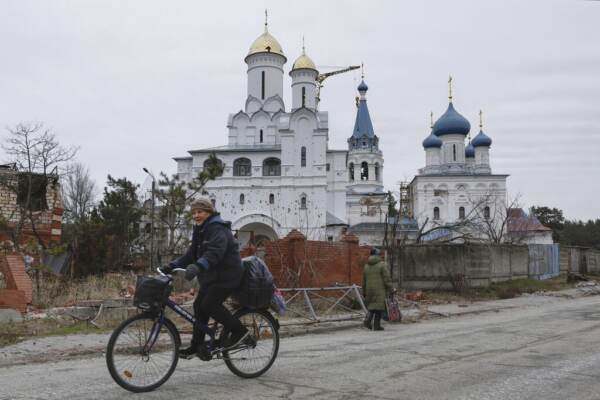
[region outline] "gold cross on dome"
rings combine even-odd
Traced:
[[[268,11],[269,10],[265,9],[265,21],[264,25],[265,27],[265,31],[267,31],[268,21]]]
[[[453,98],[452,93],[452,81],[453,79],[451,75],[450,75],[448,80],[449,88],[449,99],[451,103]]]

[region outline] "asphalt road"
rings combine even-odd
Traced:
[[[221,361],[204,362],[181,360],[176,372],[167,383],[152,393],[135,395],[123,390],[111,380],[102,357],[0,368],[0,399],[122,399],[133,398],[156,399],[306,399],[512,399],[600,399],[600,296],[565,301],[548,300],[548,304],[516,310],[390,326],[383,332],[371,332],[358,328],[316,335],[288,338],[282,340],[279,358],[267,374],[257,379],[245,380],[232,375]]]

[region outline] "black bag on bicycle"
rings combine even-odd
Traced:
[[[234,296],[241,305],[250,308],[267,308],[270,304],[275,288],[273,277],[268,268],[261,259],[255,256],[242,258],[244,273],[241,284]]]
[[[138,276],[136,286],[133,302],[134,306],[144,310],[156,310],[162,308],[166,302],[173,287],[169,283],[169,278],[161,276],[154,277]]]

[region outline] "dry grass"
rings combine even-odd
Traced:
[[[525,293],[534,293],[542,291],[556,291],[573,287],[575,285],[567,282],[565,276],[560,276],[555,278],[545,280],[525,279],[518,279],[495,283],[485,288],[467,288],[462,293],[458,293],[448,290],[423,290],[424,298],[418,302],[428,304],[444,304],[465,301],[478,301],[502,299],[512,298]]]
[[[50,275],[44,275],[40,280],[39,290],[38,292],[35,278],[33,282],[34,291],[33,296],[33,306],[37,308],[48,308],[74,305],[78,302],[85,300],[101,300],[122,297],[124,288],[125,290],[129,285],[135,287],[136,277],[134,274],[107,274],[103,276],[92,276],[80,279],[72,279]]]
[[[88,333],[95,333],[104,332],[111,329],[105,328],[100,329],[86,322],[72,320],[49,318],[42,319],[26,320],[20,322],[0,325],[0,348],[8,345],[13,344],[32,337],[37,337],[57,335],[81,334]]]

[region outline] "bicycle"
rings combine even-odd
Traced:
[[[157,308],[139,306],[143,312],[123,321],[114,331],[107,344],[106,360],[109,372],[115,382],[125,389],[135,393],[152,391],[166,382],[174,372],[179,360],[178,349],[182,345],[179,331],[173,322],[165,316],[165,309],[169,308],[194,326],[195,320],[193,315],[167,297],[172,289],[172,274],[165,274],[157,267],[160,275],[167,278],[168,290],[166,300]],[[205,343],[210,359],[223,359],[230,371],[243,378],[254,378],[262,375],[271,367],[277,357],[279,346],[279,322],[267,309],[257,309],[239,308],[233,314],[250,332],[250,340],[233,347],[224,346],[230,333],[219,324],[215,323],[213,328],[205,324],[200,324],[200,328],[209,338]],[[173,272],[186,270],[177,267]]]

